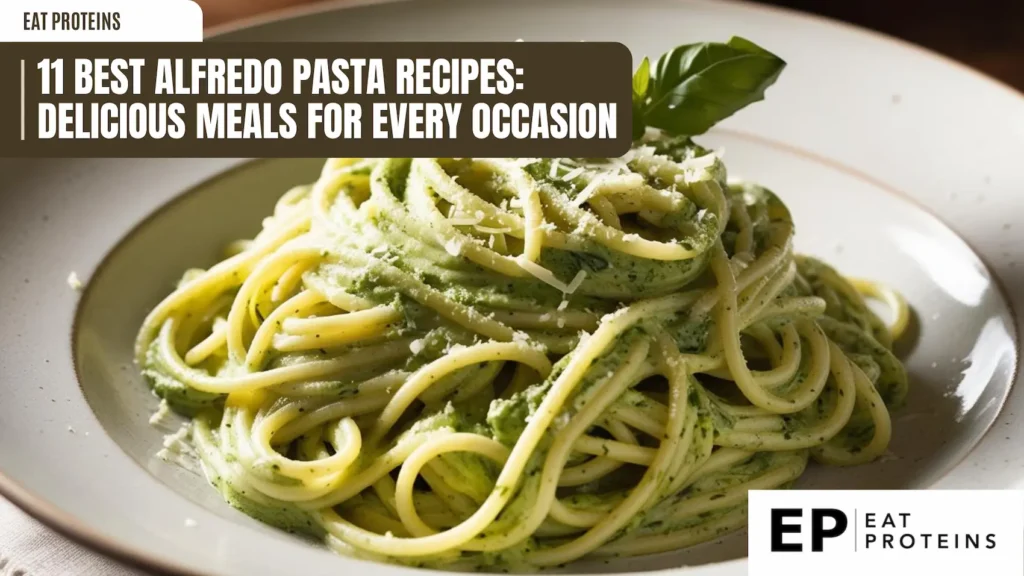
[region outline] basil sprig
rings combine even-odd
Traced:
[[[776,81],[786,65],[783,60],[746,39],[734,36],[726,43],[703,43],[682,45],[662,55],[658,60],[652,72],[649,60],[645,58],[635,73],[633,79],[633,137],[640,138],[647,126],[661,129],[673,135],[692,136],[704,133],[717,123],[748,105],[763,99],[766,89]]]

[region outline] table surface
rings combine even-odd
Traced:
[[[1024,0],[974,0],[970,2],[960,2],[932,0],[761,0],[762,3],[788,7],[829,17],[872,29],[921,45],[967,64],[1024,92]]]
[[[934,50],[967,64],[1024,92],[1024,0],[973,0],[969,2],[944,0],[754,0],[761,3],[783,6],[840,20],[879,31]],[[318,0],[197,0],[204,12],[206,26],[215,26],[242,16],[313,2]]]

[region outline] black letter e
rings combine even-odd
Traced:
[[[790,533],[801,533],[801,526],[797,524],[787,524],[783,522],[783,518],[798,518],[802,517],[802,509],[785,508],[787,509],[771,509],[771,552],[802,552],[802,543],[787,543],[783,542],[783,534]]]

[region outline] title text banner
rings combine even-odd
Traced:
[[[0,156],[120,157],[559,157],[610,157],[625,154],[631,143],[631,54],[619,43],[409,43],[404,43],[6,44],[0,51],[0,119]]]

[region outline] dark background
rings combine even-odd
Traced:
[[[891,35],[928,48],[960,61],[1017,88],[1024,91],[1024,0],[753,0],[761,3],[787,7],[844,21]],[[315,1],[311,0],[197,0],[204,12],[204,20],[207,27],[216,26],[240,17]]]
[[[1024,0],[761,0],[761,3],[781,6],[818,14],[876,30],[928,48],[960,61],[1001,80],[1020,90],[1024,90]]]

